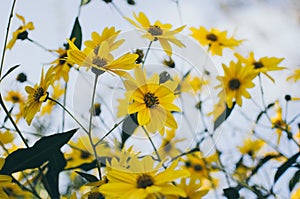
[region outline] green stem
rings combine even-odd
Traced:
[[[27,37],[27,40],[31,42],[39,47],[44,50],[48,52],[57,57],[57,54],[56,54],[50,50],[46,48],[46,47],[39,43],[34,40],[31,39]]]
[[[149,52],[152,44],[153,42],[154,41],[150,41],[149,45],[145,54],[144,60],[143,60],[142,64],[142,68],[144,68],[144,65],[145,63]]]
[[[6,46],[7,44],[9,31],[11,22],[13,15],[14,10],[16,2],[16,0],[13,0],[13,3],[11,9],[9,18],[7,28],[5,37],[3,50],[2,55],[1,61],[0,72],[0,80],[1,78],[2,72],[4,61],[6,50]]]
[[[159,155],[157,150],[149,134],[143,125],[142,128],[144,131],[152,146],[154,150],[156,155],[157,155],[158,161],[161,161],[160,155]]]
[[[92,98],[91,100],[90,113],[89,126],[88,135],[90,143],[92,147],[93,151],[97,164],[98,173],[100,181],[102,179],[101,170],[101,165],[99,161],[98,160],[98,156],[96,148],[96,144],[95,146],[92,139],[92,121],[94,109],[94,104],[96,89],[99,75],[95,74],[95,78],[93,88]]]
[[[65,89],[63,101],[63,106],[66,107],[66,102],[67,94],[67,90],[68,82],[65,82],[65,86],[64,91]],[[66,112],[63,108],[62,117],[62,132],[64,132],[65,122],[65,112]]]
[[[62,104],[56,100],[51,98],[51,97],[46,98],[54,102],[60,106],[61,108],[65,110],[76,123],[88,134],[88,130],[73,116],[71,112],[67,111],[69,110],[62,105],[64,104]]]

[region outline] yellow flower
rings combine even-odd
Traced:
[[[275,104],[276,112],[276,116],[271,118],[272,128],[273,128],[277,129],[275,131],[278,135],[277,144],[281,143],[280,142],[281,137],[283,129],[285,131],[290,131],[291,127],[283,120],[282,115],[282,109],[279,103],[279,101],[276,101]]]
[[[26,86],[25,89],[28,94],[28,98],[25,105],[24,110],[24,118],[25,118],[28,125],[30,125],[33,118],[40,110],[42,103],[46,101],[48,96],[48,91],[47,93],[48,88],[53,82],[55,73],[53,73],[53,67],[50,67],[46,74],[44,78],[44,68],[42,71],[41,79],[39,84],[35,84],[35,86],[34,87]]]
[[[287,80],[289,80],[293,79],[295,83],[296,82],[300,79],[300,69],[295,69],[292,75],[287,78]]]
[[[151,156],[146,156],[142,159],[134,158],[130,161],[130,167],[126,170],[120,170],[112,169],[107,172],[108,183],[100,186],[99,190],[102,194],[106,196],[110,196],[118,198],[132,198],[136,199],[157,198],[154,196],[163,195],[175,195],[183,197],[186,197],[186,193],[182,190],[171,183],[176,179],[189,176],[188,172],[184,170],[175,170],[177,164],[176,160],[166,169],[160,172],[161,164],[154,167],[154,161]]]
[[[137,22],[137,23],[133,20],[127,17],[124,18],[129,21],[131,24],[145,33],[142,37],[149,39],[151,41],[156,41],[158,40],[163,49],[168,56],[171,57],[172,55],[172,48],[170,44],[170,42],[181,48],[186,46],[174,36],[177,34],[182,31],[185,27],[186,26],[182,26],[174,30],[171,30],[172,26],[171,24],[163,24],[159,21],[158,20],[153,24],[152,25],[146,15],[142,12],[141,11],[138,15],[138,17],[134,12],[134,17]]]
[[[102,74],[106,71],[114,73],[121,76],[127,73],[123,70],[130,70],[138,66],[135,62],[139,55],[128,53],[123,55],[117,59],[114,59],[110,52],[110,45],[107,41],[103,41],[100,46],[96,53],[94,49],[87,48],[81,51],[75,46],[73,42],[69,41],[70,49],[68,52],[67,60],[77,65],[87,67],[87,70],[91,68],[92,71],[98,75]]]
[[[190,72],[189,74],[181,78],[177,75],[175,75],[173,79],[177,84],[178,82],[178,86],[176,89],[176,94],[179,93],[179,94],[183,92],[188,92],[192,94],[195,94],[203,88],[203,86],[207,85],[209,82],[209,81],[199,77],[195,77],[191,78]]]
[[[54,76],[55,80],[60,80],[62,77],[65,82],[68,82],[69,78],[69,73],[70,69],[72,66],[72,64],[68,63],[66,58],[68,50],[61,48],[58,49],[53,51],[57,53],[59,57],[52,62],[50,63],[53,64],[54,64],[53,70],[54,70],[56,75]]]
[[[0,131],[0,143],[4,144],[8,144],[13,142],[14,138],[14,134],[13,134],[9,131],[7,130],[3,132]]]
[[[290,199],[299,199],[300,197],[300,186],[299,188],[295,190],[292,194]]]
[[[116,49],[126,40],[122,39],[117,41],[115,41],[121,31],[120,30],[118,31],[115,30],[115,27],[109,27],[111,28],[106,27],[102,32],[100,36],[97,32],[94,32],[91,34],[92,40],[86,40],[84,43],[86,47],[91,49],[96,53],[94,54],[98,54],[97,52],[99,49],[101,45],[101,43],[105,41],[108,42],[109,46],[109,48],[111,51]]]
[[[284,60],[284,58],[268,57],[263,57],[258,60],[257,61],[254,57],[254,53],[252,52],[251,51],[248,58],[244,58],[244,57],[237,53],[235,53],[235,55],[241,63],[246,65],[246,67],[251,67],[255,72],[264,74],[274,82],[274,80],[271,76],[266,73],[269,71],[273,71],[285,69],[285,67],[278,66],[278,64]]]
[[[222,32],[214,28],[213,28],[209,31],[205,28],[201,26],[199,27],[201,28],[197,29],[193,27],[189,29],[193,32],[192,33],[191,36],[198,41],[201,45],[206,46],[208,46],[208,50],[211,51],[212,55],[217,55],[222,56],[222,52],[224,48],[228,48],[232,49],[242,43],[242,40],[237,40],[232,37],[231,38],[227,38],[227,31],[222,31]]]
[[[33,196],[29,191],[25,191],[20,188],[17,184],[11,183],[6,185],[3,188],[4,192],[7,194],[9,199],[20,199],[18,198],[27,199],[32,199],[33,197]]]
[[[6,95],[5,100],[11,102],[15,104],[18,103],[25,103],[25,101],[24,97],[20,92],[16,91],[10,91],[7,93],[7,97]]]
[[[246,155],[246,154],[253,158],[257,157],[256,156],[256,153],[262,148],[265,143],[263,140],[253,140],[250,138],[248,138],[244,140],[244,142],[243,146],[238,146],[239,151],[244,155]]]
[[[53,86],[53,92],[51,96],[52,99],[57,100],[65,93],[65,89],[61,87],[60,83],[57,83],[57,84]],[[41,115],[50,114],[53,108],[56,104],[55,102],[51,101],[47,101],[46,105],[42,107]]]
[[[23,16],[16,14],[16,17],[20,19],[22,21],[23,25],[22,25],[13,33],[13,37],[12,38],[9,42],[6,47],[8,49],[12,49],[17,39],[19,39],[24,40],[28,38],[28,34],[27,30],[34,30],[34,26],[32,22],[25,23],[25,20]]]
[[[128,114],[137,113],[137,120],[140,126],[145,126],[149,132],[153,132],[157,131],[163,132],[165,126],[172,128],[177,128],[177,123],[174,118],[170,111],[180,111],[180,108],[176,106],[173,102],[175,99],[174,91],[177,85],[174,81],[168,81],[159,85],[159,78],[158,74],[154,74],[151,78],[147,80],[145,74],[141,68],[136,68],[135,73],[135,78],[128,76],[128,79],[124,81],[124,84],[129,96]]]
[[[167,136],[163,137],[161,146],[160,147],[158,150],[159,155],[161,159],[166,159],[164,158],[169,157],[173,158],[180,154],[181,153],[180,151],[176,146],[176,144],[179,142],[181,142],[186,139],[176,139],[175,136],[175,130],[177,129],[169,129],[171,130],[166,130],[166,135]]]
[[[204,158],[201,153],[195,152],[197,153],[194,153],[187,155],[185,161],[184,159],[184,164],[183,168],[188,170],[191,174],[191,176],[197,177],[199,179],[208,179],[209,172],[207,168],[207,166],[203,158]]]
[[[248,98],[252,98],[246,89],[254,87],[254,83],[252,81],[256,75],[257,74],[252,72],[254,71],[248,68],[250,67],[242,67],[241,62],[235,63],[231,61],[229,67],[228,67],[224,64],[223,63],[224,76],[218,76],[217,79],[222,83],[216,87],[224,89],[219,93],[219,95],[223,95],[224,93],[221,93],[225,91],[225,96],[225,100],[229,108],[231,108],[233,104],[233,100],[235,99],[236,103],[240,106],[242,106],[242,97]]]
[[[10,176],[6,175],[1,175],[0,173],[0,198],[7,199],[8,199],[8,197],[3,188],[7,185],[9,185],[11,183],[12,179]],[[2,158],[0,158],[0,170],[1,170],[5,162],[6,161]]]
[[[189,179],[185,178],[181,179],[180,184],[176,185],[179,187],[183,190],[184,190],[187,196],[186,197],[186,198],[191,199],[200,199],[205,195],[207,194],[209,190],[202,187],[202,183],[198,181],[196,177],[191,176]],[[180,199],[179,197],[173,196],[166,196],[166,199]]]

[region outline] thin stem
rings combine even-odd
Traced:
[[[73,116],[72,113],[69,112],[68,109],[63,106],[63,104],[62,104],[56,100],[51,98],[51,97],[46,98],[56,103],[57,104],[66,111],[69,115],[82,129],[88,134],[88,130]]]
[[[91,144],[95,158],[97,163],[97,168],[100,181],[102,179],[101,170],[101,165],[99,161],[98,162],[98,157],[96,149],[96,145],[94,145],[92,138],[92,122],[94,110],[94,104],[96,89],[99,75],[95,74],[95,78],[94,83],[92,96],[90,110],[90,112],[89,127],[88,134],[89,140]]]
[[[113,126],[113,128],[108,131],[95,145],[96,146],[102,142],[109,134],[110,136],[110,133],[120,125],[125,119],[125,118]]]
[[[270,116],[268,114],[266,110],[267,110],[267,108],[264,97],[264,91],[262,85],[262,79],[260,73],[258,74],[259,80],[259,85],[261,94],[261,98],[264,110],[264,113],[271,122]]]
[[[11,22],[13,15],[14,10],[16,2],[16,0],[13,0],[13,3],[11,9],[9,18],[7,28],[5,37],[3,50],[2,55],[1,61],[0,72],[0,77],[1,79],[2,72],[4,61],[6,50],[6,46],[7,44],[9,31]]]
[[[39,47],[44,50],[48,52],[57,57],[57,54],[56,54],[52,51],[48,49],[44,46],[36,41],[31,39],[27,37],[27,40],[31,42]]]
[[[117,5],[113,3],[115,2],[111,2],[112,5],[121,17],[124,18],[125,16],[121,10],[116,6]]]
[[[150,50],[151,46],[153,42],[154,41],[150,41],[149,45],[145,54],[144,60],[142,62],[142,68],[144,68],[144,64],[145,64],[148,54]]]
[[[63,106],[66,107],[66,102],[67,94],[67,90],[68,82],[65,82],[64,95],[63,102]],[[62,132],[64,132],[65,122],[65,109],[63,109],[62,114]]]
[[[183,20],[181,10],[180,9],[179,0],[177,0],[175,1],[177,8],[178,14],[180,22],[180,24],[183,24]]]
[[[154,150],[156,155],[157,155],[158,161],[161,161],[160,155],[159,155],[157,150],[150,136],[149,135],[149,134],[143,125],[142,128],[144,131],[152,146]]]

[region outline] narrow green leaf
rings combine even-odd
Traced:
[[[261,159],[260,160],[257,165],[252,171],[251,176],[255,174],[262,166],[270,160],[274,158],[280,157],[282,155],[268,155],[263,158]]]
[[[16,65],[12,67],[4,74],[0,80],[0,82],[7,76],[17,68],[21,65],[19,64],[17,65]]]
[[[296,161],[300,154],[300,152],[299,152],[295,154],[291,157],[284,163],[280,166],[275,174],[274,181],[275,184],[277,181],[285,171],[291,167]]]
[[[74,44],[76,45],[78,49],[81,49],[82,41],[82,33],[81,26],[79,22],[78,17],[76,17],[72,31],[70,38],[71,41],[74,37],[75,39]]]
[[[99,181],[98,178],[93,175],[90,174],[77,171],[74,171],[89,182],[94,182]]]
[[[15,151],[6,157],[5,162],[1,171],[1,173],[9,175],[15,172],[36,168],[48,161],[51,161],[51,154],[57,154],[61,147],[68,142],[78,129],[74,129],[67,132],[61,133],[43,137],[35,143],[32,147],[23,149],[19,149]]]
[[[132,115],[127,116],[122,125],[121,142],[121,148],[123,148],[126,141],[133,133],[138,126],[136,115],[137,114],[130,114]]]
[[[223,189],[224,193],[225,196],[229,199],[239,199],[240,197],[238,190],[232,187],[228,187],[230,188]]]
[[[214,125],[214,130],[216,130],[230,115],[235,106],[236,103],[234,102],[231,108],[228,107],[226,103],[226,108],[220,116],[215,120]]]
[[[294,176],[290,179],[289,184],[289,190],[292,191],[296,184],[300,182],[300,168],[299,170],[295,172]]]

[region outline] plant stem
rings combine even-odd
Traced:
[[[97,163],[97,167],[98,171],[99,179],[102,180],[101,169],[101,165],[98,160],[98,157],[96,149],[96,145],[94,145],[92,138],[92,121],[94,109],[94,104],[96,89],[99,75],[95,74],[95,78],[94,81],[92,97],[91,101],[90,112],[89,126],[88,135],[90,143],[92,147],[95,158]]]
[[[67,94],[67,90],[68,82],[65,82],[64,95],[63,102],[63,106],[66,107],[66,102]],[[64,132],[65,122],[65,109],[63,109],[62,116],[62,132]]]
[[[159,155],[157,150],[150,136],[149,135],[149,134],[143,125],[142,128],[144,131],[152,146],[154,150],[156,155],[157,155],[158,160],[161,161],[160,155]]]
[[[145,54],[144,60],[143,60],[142,64],[142,68],[144,68],[144,65],[145,63],[149,52],[153,41],[150,41],[149,45]]]
[[[65,108],[63,104],[62,104],[56,100],[51,98],[51,97],[46,98],[56,103],[57,104],[66,111],[75,122],[88,134],[88,130],[73,116],[72,113],[69,112],[67,108]]]
[[[27,37],[27,41],[28,40],[36,45],[42,49],[48,52],[57,57],[57,54],[56,54],[50,50],[46,48],[46,47],[39,43],[34,40],[31,39]]]
[[[0,78],[1,80],[3,66],[4,62],[5,55],[6,51],[6,47],[8,38],[9,31],[12,17],[13,17],[14,7],[15,9],[16,0],[13,0],[13,3],[11,9],[9,18],[7,28],[5,37],[3,50],[2,55],[1,61],[0,72]]]

